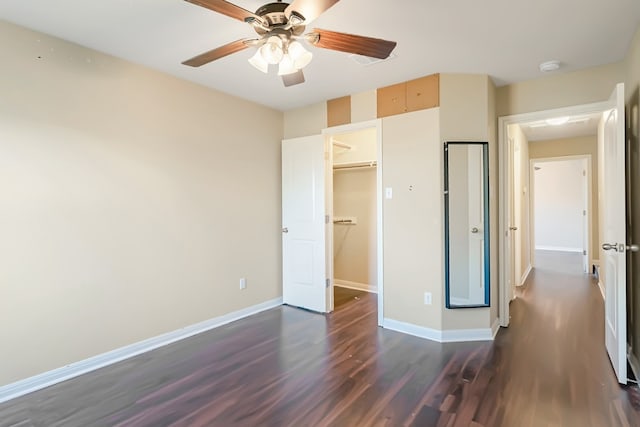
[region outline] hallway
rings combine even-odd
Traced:
[[[523,287],[517,291],[517,299],[511,303],[511,326],[499,334],[496,341],[496,351],[505,351],[500,357],[507,361],[505,368],[510,374],[503,391],[505,412],[504,425],[615,426],[640,425],[640,414],[630,403],[630,391],[637,395],[637,391],[618,386],[604,347],[604,308],[603,299],[594,276],[582,273],[581,254],[575,253],[536,251],[536,266]]]

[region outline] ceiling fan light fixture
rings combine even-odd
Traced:
[[[250,58],[248,60],[249,63],[254,67],[260,71],[264,73],[268,73],[268,63],[263,57],[260,51],[261,50],[257,50],[255,54]]]
[[[296,72],[299,70],[295,66],[294,62],[288,53],[283,55],[283,57],[279,64],[278,75],[281,76],[291,74]]]
[[[278,64],[282,59],[284,54],[283,47],[283,43],[281,38],[277,36],[270,36],[267,40],[265,44],[259,49],[259,51],[265,61],[270,64]]]
[[[311,52],[307,51],[302,45],[302,44],[296,41],[292,41],[288,47],[288,54],[294,64],[294,67],[299,70],[307,66],[311,61],[313,56]]]

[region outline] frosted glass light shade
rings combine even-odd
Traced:
[[[278,75],[282,76],[283,75],[291,74],[299,70],[295,67],[295,66],[293,61],[289,54],[284,54],[283,58],[282,59],[279,64]]]
[[[268,73],[268,66],[269,64],[264,59],[261,54],[260,50],[258,50],[252,57],[248,59],[248,62],[257,69],[264,73]]]
[[[259,50],[263,58],[267,63],[272,64],[278,64],[282,60],[284,53],[282,45],[282,40],[277,36],[272,36],[267,39],[267,41]]]
[[[302,45],[302,44],[296,41],[292,41],[288,47],[288,53],[292,60],[296,69],[302,69],[310,63],[312,59],[312,53],[306,50]]]

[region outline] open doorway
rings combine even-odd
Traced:
[[[327,231],[328,245],[327,261],[331,263],[329,269],[331,276],[328,298],[331,306],[330,311],[355,299],[362,299],[366,292],[368,299],[376,299],[381,286],[381,202],[380,198],[381,184],[380,156],[381,150],[379,127],[363,124],[355,124],[326,129],[324,134],[330,147],[331,168],[330,197],[331,222]],[[380,320],[382,300],[377,301]]]
[[[582,116],[595,115],[598,119],[597,127],[598,179],[599,241],[601,245],[598,249],[601,272],[599,282],[603,290],[605,321],[605,346],[618,381],[625,385],[627,381],[627,370],[626,353],[627,348],[626,295],[626,252],[634,247],[628,242],[625,227],[625,193],[627,185],[625,178],[624,84],[617,84],[608,101],[499,118],[499,150],[500,178],[499,217],[500,227],[504,232],[504,241],[500,248],[501,257],[504,261],[500,270],[500,302],[499,306],[500,324],[504,327],[509,325],[512,294],[508,286],[513,267],[513,240],[511,223],[513,204],[513,178],[510,174],[513,168],[512,144],[508,130],[511,125],[538,124],[542,127],[554,127],[583,120]]]
[[[535,254],[544,253],[545,257],[551,257],[555,255],[569,261],[563,262],[568,272],[590,273],[590,254],[592,205],[591,200],[591,155],[577,155],[552,158],[534,158],[530,160],[531,191],[532,245]],[[590,149],[589,143],[596,145],[596,135],[581,138],[583,143],[582,152]],[[571,143],[573,139],[558,140],[558,144]]]
[[[376,128],[372,128],[330,136],[333,149],[333,267],[334,309],[343,299],[339,295],[360,295],[346,290],[377,293],[377,153]]]

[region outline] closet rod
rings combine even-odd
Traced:
[[[356,162],[349,164],[338,165],[334,165],[333,169],[336,170],[346,169],[365,168],[370,168],[378,166],[376,161],[370,161],[368,162]]]

